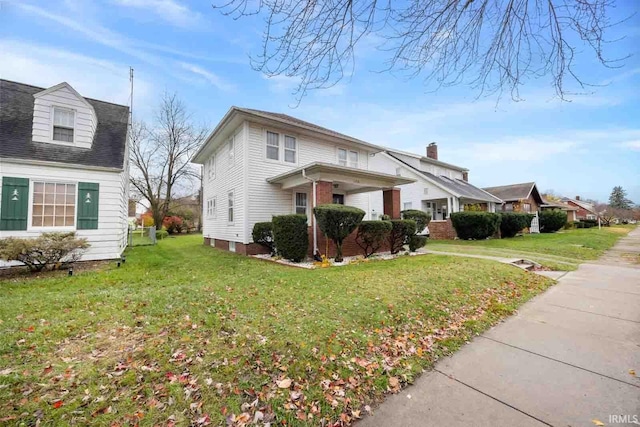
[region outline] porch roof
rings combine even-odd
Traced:
[[[359,193],[373,191],[411,183],[416,181],[414,179],[367,170],[343,166],[321,162],[314,162],[293,170],[268,178],[267,182],[281,185],[281,189],[290,189],[301,185],[308,184],[310,180],[317,181],[325,181],[344,184],[342,188],[349,194]]]

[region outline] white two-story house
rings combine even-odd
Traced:
[[[377,194],[383,202],[379,210],[395,219],[400,217],[400,190],[398,186],[415,182],[412,178],[381,172],[371,167],[371,160],[376,153],[382,153],[383,148],[287,115],[244,108],[232,107],[212,132],[194,157],[192,162],[203,165],[203,232],[205,244],[244,254],[262,253],[265,249],[252,242],[252,229],[256,222],[271,221],[273,216],[293,213],[306,214],[309,219],[310,254],[317,249],[324,253],[325,243],[312,218],[313,206],[326,203],[339,203],[358,207],[367,212],[366,220],[372,218],[370,195]],[[349,245],[345,245],[345,256],[349,251]]]
[[[0,79],[0,238],[13,237],[35,237],[44,232],[72,232],[87,239],[91,246],[84,254],[83,260],[111,259],[120,257],[127,244],[127,209],[129,188],[128,157],[128,135],[129,107],[83,97],[66,82],[47,89]],[[0,260],[0,266],[8,264]]]

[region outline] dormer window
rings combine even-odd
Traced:
[[[57,107],[53,107],[53,141],[69,142],[74,143],[74,135],[75,113],[73,110]]]

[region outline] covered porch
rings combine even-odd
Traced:
[[[365,219],[379,219],[371,218],[367,193],[381,191],[383,195],[383,214],[388,216],[392,219],[400,219],[401,203],[400,190],[397,186],[411,183],[416,181],[410,178],[320,162],[315,162],[310,164],[267,179],[270,184],[277,185],[282,191],[291,191],[293,200],[292,213],[305,214],[309,218],[312,247],[312,254],[317,251],[324,252],[326,245],[324,238],[318,230],[313,215],[313,210],[317,205],[335,203],[357,207],[367,212]],[[345,256],[350,252],[358,253],[358,249],[353,240],[355,232],[343,244]]]
[[[430,214],[433,221],[443,221],[449,218],[450,214],[455,212],[475,210],[476,211],[496,212],[496,203],[484,200],[474,199],[463,197],[457,197],[453,196],[451,197],[432,199],[425,199],[421,201],[421,210]]]

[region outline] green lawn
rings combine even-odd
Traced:
[[[530,259],[548,267],[559,270],[575,270],[580,263],[598,258],[620,238],[632,230],[634,226],[614,226],[608,227],[585,229],[562,230],[556,233],[526,234],[522,236],[506,239],[493,239],[477,241],[451,240],[444,240],[430,241],[426,248],[434,251],[453,252],[513,258],[521,257]]]
[[[160,240],[157,246],[137,247],[128,251],[126,264],[117,269],[113,263],[101,271],[83,271],[70,278],[62,273],[40,278],[0,279],[0,424],[39,425],[175,425],[238,424],[257,418],[282,425],[319,425],[322,421],[348,424],[363,413],[363,408],[411,381],[439,357],[454,350],[471,337],[514,311],[520,304],[549,287],[550,280],[490,261],[429,255],[309,271],[270,263],[204,247],[200,235]]]

